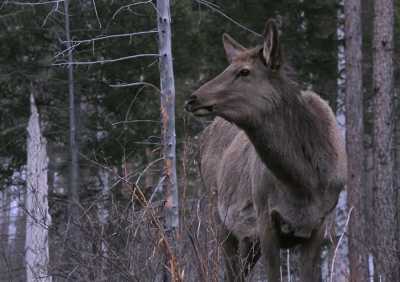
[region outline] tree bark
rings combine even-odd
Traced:
[[[79,198],[79,146],[77,138],[78,134],[78,129],[76,115],[77,110],[76,107],[76,100],[74,78],[74,71],[72,63],[73,61],[73,50],[71,47],[71,40],[69,6],[69,0],[64,0],[65,26],[66,45],[68,52],[68,82],[69,104],[69,139],[70,161],[69,191],[68,217],[72,220],[78,220],[79,212],[78,208]]]
[[[78,105],[76,98],[73,60],[73,48],[71,48],[71,34],[70,23],[69,0],[64,0],[64,16],[66,47],[68,51],[67,55],[68,85],[69,113],[69,172],[67,198],[68,200],[66,218],[67,229],[65,234],[66,238],[65,250],[65,254],[67,265],[64,272],[68,273],[69,279],[78,280],[77,271],[74,271],[80,264],[84,255],[80,250],[83,245],[82,242],[82,235],[80,231],[80,201],[79,197],[80,179],[79,154],[78,131],[77,113]]]
[[[111,192],[110,187],[111,177],[109,171],[99,168],[98,172],[98,176],[100,185],[100,199],[97,203],[97,215],[99,223],[100,231],[98,252],[100,253],[98,264],[99,267],[96,276],[98,281],[103,281],[107,278],[106,270],[106,266],[107,260],[109,256],[109,252],[106,241],[107,237],[106,230],[109,223],[110,207],[109,205]]]
[[[329,280],[325,279],[324,281],[334,281],[339,282],[348,280],[349,274],[349,254],[347,230],[346,222],[349,215],[348,212],[347,191],[342,191],[339,198],[334,217],[334,227],[335,231],[333,235],[335,236],[330,254],[329,269]],[[337,18],[338,16],[336,34],[338,42],[337,55],[338,60],[337,63],[338,76],[336,90],[337,90],[336,101],[336,118],[341,132],[344,136],[346,131],[345,122],[345,101],[346,97],[345,92],[345,48],[344,43],[345,35],[343,3],[341,2],[340,7],[337,11]],[[342,239],[339,238],[343,235]]]
[[[26,222],[25,256],[27,281],[39,281],[52,282],[52,277],[48,275],[49,254],[49,249],[48,244],[49,240],[48,233],[48,229],[51,222],[51,218],[49,213],[48,198],[48,159],[46,147],[46,140],[41,131],[40,120],[33,93],[30,98],[31,108],[31,114],[28,125],[27,164],[27,180],[26,203],[25,201],[27,215]]]
[[[10,213],[10,209],[11,197],[9,194],[9,189],[7,188],[1,191],[0,214],[0,239],[1,237],[0,244],[0,279],[5,280],[12,280],[12,270],[10,258],[9,253],[10,248],[9,247],[9,235]]]
[[[362,60],[361,6],[361,0],[348,0],[344,1],[345,21],[345,34],[346,86],[346,147],[348,155],[348,206],[354,208],[350,219],[349,228],[349,252],[350,274],[350,281],[354,282],[358,281],[362,282],[367,281],[368,274],[367,269],[367,252],[363,245],[364,239],[365,216],[363,212],[363,194],[365,193],[363,189],[363,165],[364,159],[363,136],[364,130],[363,123]]]
[[[165,201],[164,212],[165,210],[165,228],[167,239],[164,243],[166,251],[167,265],[170,273],[164,273],[164,281],[179,281],[179,276],[176,263],[176,245],[177,233],[179,222],[178,197],[178,193],[176,169],[176,145],[175,122],[175,91],[173,67],[171,44],[171,27],[170,4],[170,0],[157,0],[157,6],[158,14],[157,18],[159,41],[159,60],[160,80],[161,102],[161,123],[162,121],[161,135],[163,162],[163,168],[162,177],[164,177],[163,186]]]
[[[400,263],[397,247],[396,225],[397,227],[396,212],[396,192],[393,185],[394,179],[393,170],[394,166],[393,143],[394,117],[393,113],[394,97],[394,85],[393,56],[394,43],[393,39],[394,29],[394,4],[393,0],[380,0],[374,2],[374,24],[373,47],[373,79],[374,101],[374,128],[373,132],[374,148],[373,154],[375,167],[374,172],[374,181],[373,185],[374,201],[373,207],[375,218],[374,224],[375,228],[374,256],[375,260],[375,272],[378,279],[384,281],[400,281],[399,267]]]
[[[394,177],[395,175],[394,184],[395,189],[397,192],[397,237],[397,250],[400,251],[400,237],[399,239],[400,233],[400,81],[395,79],[395,84],[394,89],[396,102],[395,109],[396,116],[395,120],[394,147],[395,154],[394,169]],[[395,63],[395,77],[399,77],[400,71],[399,66],[398,68]],[[396,54],[395,52],[395,57],[400,58],[400,48],[396,48],[397,46],[395,48]]]

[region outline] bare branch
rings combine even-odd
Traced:
[[[79,46],[81,44],[79,43],[72,45],[68,47],[69,48],[63,50],[55,55],[54,58],[58,58],[59,56],[63,55],[71,50],[72,50]]]
[[[70,42],[75,43],[91,43],[96,41],[114,38],[129,37],[140,35],[150,34],[154,33],[158,33],[157,29],[150,29],[152,30],[145,31],[128,33],[120,34],[116,34],[98,37],[90,39],[82,40],[73,40]]]
[[[54,6],[51,10],[46,16],[42,24],[42,28],[43,27],[46,25],[47,21],[52,14],[58,11],[59,6],[59,2],[56,2]]]
[[[0,19],[4,19],[10,17],[15,17],[20,14],[25,12],[24,10],[20,10],[18,11],[6,14],[0,15]],[[1,10],[1,5],[0,8]]]
[[[95,0],[92,0],[93,4],[96,17],[97,20],[99,24],[99,27],[102,28],[102,26],[98,13],[96,5]]]
[[[7,128],[2,131],[0,131],[0,135],[4,136],[11,132],[23,129],[26,127],[26,123],[21,123],[23,124],[19,124],[13,127]]]
[[[165,176],[162,176],[159,180],[159,181],[154,190],[151,196],[148,201],[148,205],[150,205],[152,202],[154,197],[157,193],[158,192],[162,190],[162,186],[164,179],[165,181]]]
[[[116,122],[112,124],[113,126],[121,124],[132,123],[148,122],[151,123],[160,123],[160,121],[156,120],[126,120],[128,121],[124,121]]]
[[[104,36],[102,36],[90,39],[78,40],[72,40],[69,42],[73,43],[70,48],[63,50],[55,55],[55,58],[59,57],[67,52],[71,49],[75,49],[77,47],[81,44],[85,44],[92,43],[92,44],[97,41],[109,39],[118,38],[129,37],[143,35],[155,33],[159,32],[155,28],[151,30],[138,32],[127,33],[121,34],[116,34]],[[68,43],[65,41],[63,41],[63,43]]]
[[[4,4],[9,4],[21,6],[27,5],[28,6],[36,6],[41,5],[54,4],[58,4],[62,2],[64,2],[64,0],[49,0],[51,1],[35,2],[30,2],[12,1],[5,1]]]
[[[351,208],[348,214],[344,228],[343,233],[342,233],[336,246],[334,252],[331,265],[330,282],[333,282],[333,278],[334,268],[337,252],[343,239],[344,235],[345,235],[347,226],[348,226],[351,215],[354,208],[355,207],[351,207]]]
[[[154,160],[148,164],[145,168],[139,175],[137,178],[136,183],[135,181],[135,186],[139,186],[138,185],[142,177],[147,171],[149,169],[154,165],[160,161],[162,161],[165,159],[162,157],[160,158],[159,158],[155,160]]]
[[[113,14],[112,19],[114,20],[117,15],[123,10],[125,9],[129,9],[130,7],[139,5],[144,4],[150,4],[153,2],[150,0],[146,1],[144,1],[132,3],[121,7]]]
[[[159,92],[160,92],[160,89],[155,85],[151,83],[145,82],[136,82],[132,83],[124,83],[108,85],[111,86],[109,87],[116,88],[132,87],[135,86],[147,86],[153,88]]]
[[[112,63],[127,60],[139,58],[148,57],[159,57],[159,54],[138,54],[136,55],[122,57],[115,59],[109,59],[94,61],[79,61],[62,63],[51,64],[54,66],[76,65],[86,65],[99,64]]]
[[[262,35],[258,33],[243,25],[220,10],[218,9],[216,5],[207,1],[203,0],[195,0],[196,2],[209,8],[213,11],[221,15],[239,27],[251,33],[256,36],[261,37],[262,37]]]

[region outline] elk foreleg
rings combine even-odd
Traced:
[[[244,281],[244,275],[241,270],[240,260],[239,253],[239,243],[235,236],[228,232],[223,232],[221,239],[222,246],[223,250],[224,268],[225,271],[224,276],[224,280],[228,282],[240,282]]]
[[[300,282],[316,282],[320,281],[320,254],[323,241],[324,237],[324,229],[322,225],[318,230],[313,231],[310,239],[303,243],[300,248]]]
[[[271,282],[280,282],[280,253],[279,240],[277,232],[274,227],[269,216],[265,215],[259,223],[260,234],[261,250],[263,257],[267,273],[268,281]]]
[[[239,244],[239,249],[240,257],[242,261],[243,269],[244,276],[247,276],[251,271],[253,269],[261,255],[260,244],[258,241],[253,241],[246,237],[246,238],[242,239]]]

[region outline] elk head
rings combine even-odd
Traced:
[[[197,116],[205,116],[212,115],[220,116],[227,120],[240,126],[245,125],[258,119],[274,109],[281,98],[279,94],[281,92],[273,85],[278,85],[282,58],[280,45],[278,28],[274,20],[269,20],[266,24],[264,32],[264,45],[249,49],[247,49],[238,43],[227,34],[223,34],[223,43],[226,55],[230,65],[219,75],[205,84],[192,94],[186,102],[185,109]]]

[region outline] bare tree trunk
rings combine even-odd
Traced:
[[[347,191],[342,191],[339,198],[334,217],[335,222],[333,223],[335,231],[333,240],[334,244],[331,253],[329,268],[329,278],[322,281],[329,281],[342,282],[346,281],[349,276],[349,262],[348,257],[349,255],[347,226],[346,225],[348,215],[347,202]],[[337,65],[338,73],[336,103],[336,119],[341,132],[344,136],[346,132],[345,121],[345,101],[346,97],[345,80],[345,48],[343,40],[345,39],[344,15],[343,8],[343,1],[340,1],[341,8],[337,9],[337,28],[336,32],[338,41],[337,58],[338,58]]]
[[[24,255],[25,245],[24,247],[25,236],[24,227],[22,226],[25,222],[25,218],[23,212],[23,207],[24,199],[20,191],[25,189],[18,184],[21,180],[23,169],[16,169],[13,174],[10,185],[6,186],[3,191],[4,201],[1,208],[4,215],[1,228],[3,229],[0,239],[1,244],[0,255],[0,282],[2,278],[1,275],[5,275],[4,279],[11,281],[18,280],[25,280],[24,261]]]
[[[395,109],[396,116],[395,123],[395,165],[395,173],[394,171],[395,179],[394,181],[395,189],[397,192],[397,237],[397,251],[400,258],[400,78],[400,67],[397,60],[395,60],[394,68],[395,76],[394,95],[396,100]],[[394,58],[400,58],[400,41],[398,37],[399,31],[395,26],[395,38],[398,38],[395,41],[395,51]],[[395,4],[395,10],[398,12],[400,11],[400,3],[398,0]],[[395,21],[399,21],[396,13],[395,16]]]
[[[100,193],[101,196],[97,203],[97,216],[99,221],[100,231],[99,249],[98,251],[100,254],[98,264],[99,267],[96,276],[98,281],[105,281],[107,276],[106,271],[106,262],[108,258],[109,252],[106,240],[107,236],[106,231],[109,220],[110,209],[109,204],[111,196],[111,190],[110,192],[111,182],[110,184],[111,178],[109,171],[99,168],[98,172],[98,176],[101,190]]]
[[[165,242],[167,262],[170,274],[164,273],[164,281],[179,281],[179,275],[177,271],[176,258],[176,243],[179,221],[178,198],[178,193],[176,169],[176,145],[175,122],[175,90],[172,58],[171,43],[171,27],[170,4],[170,0],[157,0],[157,8],[158,12],[157,17],[159,41],[159,58],[160,80],[161,102],[161,119],[162,123],[161,136],[163,160],[163,168],[162,177],[164,177],[163,185],[163,189],[165,200],[165,227],[167,238]]]
[[[74,72],[72,63],[73,61],[73,50],[71,46],[69,4],[69,0],[64,0],[65,26],[66,43],[68,52],[68,80],[69,102],[69,139],[70,161],[69,191],[69,198],[68,217],[73,220],[77,220],[79,215],[78,205],[79,201],[79,145],[77,139],[78,134],[77,133],[78,129],[76,115],[76,100],[74,80]]]
[[[82,237],[79,229],[80,220],[79,190],[80,184],[79,151],[79,146],[77,138],[78,134],[77,118],[76,117],[78,107],[76,97],[75,88],[73,60],[73,48],[71,48],[71,34],[70,25],[69,0],[64,0],[65,31],[66,45],[68,52],[68,85],[69,107],[69,173],[67,197],[68,199],[67,212],[66,214],[67,218],[66,239],[65,249],[64,251],[66,258],[67,266],[64,271],[68,273],[69,279],[76,280],[78,279],[77,274],[79,272],[81,258],[84,254],[81,252],[82,242]]]
[[[361,6],[361,0],[344,0],[345,22],[345,41],[346,79],[346,147],[348,155],[348,204],[353,210],[350,220],[349,229],[349,251],[350,273],[350,281],[354,282],[358,281],[362,282],[367,281],[367,252],[363,245],[364,237],[365,216],[363,212],[363,173],[364,152],[363,143],[363,136],[364,130],[363,123],[362,60]]]
[[[400,97],[400,81],[396,80],[395,89],[396,104],[395,113],[396,113],[394,138],[395,142],[394,148],[395,152],[394,173],[394,186],[397,193],[397,237],[397,250],[399,253],[400,247],[400,237],[399,239],[400,233],[400,105],[399,101]],[[397,67],[395,73],[396,73],[395,77],[399,77],[399,70]],[[398,52],[400,51],[398,48],[395,56],[400,57]]]
[[[364,166],[363,185],[365,193],[363,197],[364,205],[365,223],[373,222],[373,190],[374,168],[375,164],[373,158],[373,107],[373,103],[372,70],[372,47],[373,21],[371,20],[373,17],[373,12],[374,0],[364,0],[362,3],[362,22],[363,44],[362,48],[363,50],[363,66],[362,64],[363,71],[364,111]],[[368,253],[368,271],[369,279],[373,279],[373,258],[374,232],[365,232],[363,240]]]
[[[0,280],[7,280],[12,281],[12,265],[9,254],[9,243],[8,245],[9,237],[10,211],[11,198],[8,187],[7,187],[1,191],[0,213],[0,274]]]
[[[27,164],[27,177],[26,208],[27,213],[26,224],[25,256],[27,281],[42,281],[51,282],[52,278],[48,273],[49,255],[48,238],[48,230],[51,220],[48,208],[48,159],[46,147],[46,140],[41,131],[40,123],[40,119],[35,102],[33,94],[30,95],[31,110],[31,114],[28,125]]]
[[[394,46],[393,38],[394,30],[394,4],[393,0],[380,0],[375,2],[374,8],[373,64],[374,113],[374,128],[373,132],[374,144],[374,161],[375,165],[373,190],[374,194],[374,204],[373,206],[375,218],[375,240],[374,244],[375,272],[379,280],[386,281],[400,281],[399,267],[400,263],[397,247],[396,226],[397,226],[396,213],[396,193],[393,183],[394,179],[393,172],[394,165],[393,144],[394,114],[393,116],[394,94],[393,50]]]
[[[18,185],[16,191],[16,195],[18,206],[16,210],[17,214],[15,217],[15,237],[14,246],[12,251],[14,255],[15,261],[15,266],[17,270],[15,275],[16,279],[23,281],[27,280],[26,277],[26,268],[25,270],[26,263],[25,259],[26,249],[26,225],[27,215],[25,209],[26,195],[27,189],[23,186]],[[22,172],[19,177],[23,178]],[[26,172],[26,167],[22,169]]]

